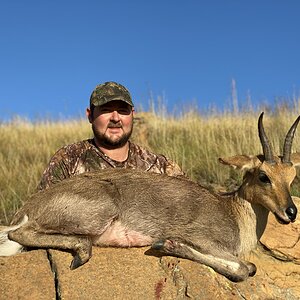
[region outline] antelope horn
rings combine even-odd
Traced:
[[[297,126],[300,120],[300,116],[298,116],[298,117],[293,124],[289,130],[285,138],[283,149],[283,152],[282,163],[291,163],[290,159],[291,153],[291,149],[294,136]]]
[[[260,141],[263,149],[263,153],[266,161],[270,163],[275,163],[273,153],[269,142],[264,130],[263,123],[262,123],[264,112],[262,112],[259,117],[258,124],[258,128]]]

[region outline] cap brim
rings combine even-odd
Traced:
[[[102,99],[104,98],[95,100],[91,103],[95,106],[101,106],[112,101],[122,101],[126,103],[132,107],[134,106],[132,102],[127,99],[125,99],[121,96],[116,95],[112,97],[107,97],[104,99]]]

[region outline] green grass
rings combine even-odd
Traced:
[[[245,154],[254,155],[262,153],[257,131],[257,121],[259,112],[242,112],[235,114],[227,112],[202,114],[190,111],[178,117],[149,113],[139,113],[136,117],[133,141],[155,152],[164,154],[178,163],[190,178],[208,186],[224,186],[230,189],[234,188],[241,180],[240,173],[218,163],[218,157],[225,157],[237,154]],[[90,125],[87,120],[78,120],[62,122],[30,122],[17,119],[7,123],[0,124],[0,224],[7,224],[13,214],[28,196],[35,191],[40,179],[41,175],[49,160],[56,150],[62,146],[70,143],[91,137]],[[299,108],[295,106],[290,110],[281,106],[272,112],[266,113],[264,117],[265,129],[276,153],[280,153],[286,133],[299,112]],[[293,151],[300,150],[300,134],[296,133],[293,145]],[[292,191],[294,195],[299,195],[300,191],[297,179]]]

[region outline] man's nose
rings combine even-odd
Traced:
[[[113,111],[111,114],[111,120],[118,122],[120,120],[119,115],[117,111]]]

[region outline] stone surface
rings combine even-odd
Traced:
[[[273,257],[263,249],[258,249],[250,255],[249,260],[257,265],[258,270],[256,275],[244,282],[234,283],[215,272],[210,268],[188,260],[165,256],[159,257],[148,254],[148,248],[119,249],[115,248],[93,248],[93,256],[87,264],[73,271],[68,268],[73,256],[69,253],[51,250],[50,260],[56,274],[56,285],[45,251],[41,250],[28,252],[13,257],[0,259],[1,282],[0,289],[0,299],[151,299],[247,299],[251,300],[268,299],[288,299],[293,300],[300,299],[300,266],[292,262],[281,261]]]
[[[292,261],[297,264],[300,264],[300,220],[299,215],[294,223],[291,223],[287,225],[282,225],[277,222],[273,214],[269,214],[268,224],[264,234],[261,239],[261,243],[268,249],[271,251],[273,256],[285,261]],[[298,209],[298,213],[300,213],[300,198],[296,197],[293,197],[293,200]]]
[[[123,249],[117,248],[98,248],[94,247],[92,257],[88,263],[77,269],[72,271],[69,268],[72,258],[71,254],[59,251],[51,250],[52,261],[56,269],[57,278],[59,283],[59,293],[62,299],[162,299],[176,299],[176,289],[171,279],[167,277],[164,271],[159,265],[159,261],[158,257],[143,255],[148,248]]]
[[[46,251],[42,250],[38,250],[25,253],[22,253],[12,257],[0,257],[0,299],[17,299],[21,300],[36,299],[55,299],[56,295],[54,283],[54,277],[49,264]]]

